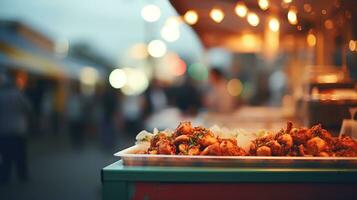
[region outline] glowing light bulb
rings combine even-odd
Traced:
[[[158,21],[161,15],[161,11],[159,7],[155,5],[151,4],[144,6],[141,11],[141,15],[144,20],[148,22],[153,22]]]
[[[295,9],[291,9],[288,11],[288,15],[287,15],[289,23],[293,25],[296,25],[298,22],[297,17],[297,13]]]
[[[284,3],[288,3],[287,4],[292,2],[292,0],[283,0]]]
[[[258,0],[258,4],[261,9],[263,10],[267,10],[269,7],[269,1],[267,0]]]
[[[245,4],[241,2],[237,3],[237,4],[235,8],[235,12],[238,16],[243,18],[244,17],[247,15],[248,10]]]
[[[222,10],[218,8],[213,8],[210,12],[210,16],[214,22],[215,21],[216,23],[220,23],[223,20],[225,15],[224,14]]]
[[[307,42],[310,47],[312,47],[316,45],[316,36],[314,34],[310,33],[307,35]]]
[[[167,48],[164,42],[160,40],[155,40],[151,41],[148,45],[148,51],[149,55],[151,55],[153,57],[158,58],[164,56],[167,50]]]
[[[279,31],[280,25],[279,21],[277,21],[279,20],[275,18],[271,18],[269,21],[269,29],[274,32],[275,32]]]
[[[193,10],[191,10],[187,11],[184,15],[184,18],[185,22],[191,25],[192,25],[196,24],[198,20],[198,16],[197,12]]]
[[[255,26],[259,25],[260,21],[259,18],[255,13],[251,12],[249,14],[248,12],[247,19],[248,23],[252,26]]]

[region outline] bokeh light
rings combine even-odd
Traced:
[[[316,36],[312,33],[310,33],[308,34],[306,40],[307,38],[307,44],[311,47],[315,46],[316,44]]]
[[[167,18],[165,22],[165,26],[174,27],[178,28],[183,21],[182,21],[181,17],[177,16],[172,16],[168,18]]]
[[[280,27],[280,24],[277,18],[271,18],[269,21],[269,29],[274,32],[278,32]]]
[[[190,65],[188,69],[188,74],[195,80],[202,81],[207,79],[208,77],[208,68],[204,65],[200,63],[195,63],[191,65]]]
[[[144,6],[141,11],[141,15],[144,20],[148,22],[153,22],[158,21],[161,15],[161,11],[159,7],[155,5],[151,4]]]
[[[225,15],[224,14],[222,10],[218,8],[213,8],[210,12],[209,14],[211,18],[214,22],[219,23],[223,20]]]
[[[349,42],[349,47],[350,51],[356,51],[357,49],[357,41],[351,40]]]
[[[306,3],[303,5],[304,11],[308,13],[312,11],[312,6],[310,4]]]
[[[197,23],[198,19],[198,15],[196,11],[192,10],[188,10],[184,15],[184,18],[185,22],[191,25],[193,25]]]
[[[186,70],[186,64],[183,60],[179,58],[177,61],[177,63],[176,63],[174,68],[172,72],[174,76],[181,76],[185,74]]]
[[[253,12],[249,12],[251,13],[248,13],[247,19],[248,23],[252,26],[258,26],[260,22],[259,17]]]
[[[147,45],[143,43],[137,43],[135,44],[130,48],[129,53],[131,58],[138,59],[144,59],[148,57]]]
[[[85,85],[91,86],[95,85],[98,80],[99,77],[98,72],[95,68],[87,66],[88,67],[83,67],[80,71],[79,78],[81,83]]]
[[[288,12],[287,16],[288,18],[289,23],[293,25],[296,25],[298,22],[297,17],[297,13],[295,9],[290,9]]]
[[[228,93],[232,96],[238,96],[242,93],[243,89],[243,85],[241,81],[238,79],[232,79],[228,81],[227,85],[227,89]]]
[[[149,84],[149,81],[147,77],[143,71],[139,69],[131,68],[124,68],[125,73],[127,78],[126,84],[121,88],[121,91],[126,95],[130,95],[128,96],[134,95],[138,95],[145,91],[147,88]]]
[[[166,45],[163,41],[159,40],[155,40],[151,41],[148,45],[148,53],[153,57],[158,58],[164,56],[166,53],[167,49]]]
[[[324,24],[325,28],[328,29],[333,29],[334,27],[333,21],[329,19],[325,21]]]
[[[244,17],[247,15],[248,10],[246,6],[243,2],[239,2],[236,4],[235,11],[235,12],[238,16],[243,18]]]
[[[179,39],[180,35],[179,27],[167,25],[165,25],[161,30],[160,35],[161,33],[161,37],[165,40],[169,42],[173,42]]]
[[[269,7],[269,1],[267,0],[258,0],[258,4],[261,9],[263,10],[267,10]]]
[[[116,89],[122,88],[126,83],[127,81],[127,77],[125,71],[121,69],[116,69],[112,71],[109,76],[109,82],[112,87]]]

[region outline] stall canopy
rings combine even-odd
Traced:
[[[53,50],[54,46],[52,41],[24,25],[17,22],[0,22],[0,65],[10,68],[23,70],[31,73],[54,78],[62,78],[79,79],[81,69],[89,65],[87,62],[66,56],[56,54]],[[103,77],[103,71],[99,70],[99,77]]]
[[[198,0],[184,1],[177,1],[171,0],[170,2],[180,15],[183,16],[189,11],[193,11],[197,14],[198,20],[192,26],[200,38],[205,47],[223,46],[234,51],[243,51],[249,48],[249,44],[245,44],[239,41],[249,41],[248,38],[242,39],[241,36],[260,37],[269,25],[270,19],[274,18],[278,20],[278,28],[276,21],[271,23],[280,30],[280,35],[286,35],[290,34],[299,35],[303,35],[312,30],[327,29],[342,33],[345,31],[346,24],[353,24],[357,17],[355,13],[357,13],[357,1],[353,0],[295,0],[291,1],[273,0],[264,1],[250,0],[241,1],[231,0],[210,0],[202,1]],[[242,17],[238,16],[236,8],[238,4],[243,5],[246,10],[240,11]],[[251,24],[247,21],[251,12],[256,15],[250,18]],[[211,13],[214,8],[219,12]],[[259,17],[257,21],[255,16]],[[258,2],[262,2],[261,6]],[[213,20],[215,17],[217,21]],[[242,46],[245,48],[238,48]]]

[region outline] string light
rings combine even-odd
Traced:
[[[296,9],[292,8],[288,11],[288,15],[287,15],[289,23],[293,25],[296,25],[298,22],[297,18],[297,14]]]
[[[213,8],[210,12],[210,16],[214,22],[215,21],[216,23],[220,23],[223,20],[225,15],[224,14],[222,10],[218,8]]]
[[[184,15],[184,18],[185,22],[191,25],[193,25],[197,23],[198,19],[198,15],[196,11],[192,10],[188,10]]]
[[[161,15],[161,11],[159,7],[155,5],[151,4],[144,6],[141,11],[141,15],[144,20],[148,22],[153,22],[158,21]]]
[[[253,26],[258,26],[260,21],[258,16],[253,12],[249,12],[247,16],[247,20],[250,25]]]
[[[238,16],[243,18],[244,17],[247,15],[248,10],[246,6],[243,2],[239,2],[236,4],[235,11],[235,12]]]
[[[292,0],[283,0],[283,2],[287,4],[292,2]]]
[[[321,14],[326,15],[327,13],[327,12],[324,8],[322,11],[321,9]]]
[[[269,21],[269,29],[274,32],[275,32],[279,31],[280,25],[279,21],[277,21],[279,20],[275,18],[271,18]]]
[[[269,1],[267,0],[258,0],[258,4],[261,9],[263,10],[267,10],[269,7]]]

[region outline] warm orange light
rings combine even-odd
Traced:
[[[258,0],[258,4],[261,9],[263,10],[267,10],[269,7],[269,1],[267,0]]]
[[[185,22],[191,25],[192,25],[196,24],[198,20],[198,16],[197,12],[193,10],[191,10],[187,11],[184,15],[184,18]]]
[[[210,12],[210,16],[214,22],[219,23],[223,20],[225,16],[222,10],[218,8],[213,8]]]
[[[244,17],[247,15],[248,10],[246,6],[243,2],[239,2],[239,4],[238,2],[235,8],[235,12],[238,16],[243,18]]]
[[[249,14],[248,12],[247,19],[248,23],[252,26],[258,26],[260,21],[259,18],[255,13],[251,12]]]
[[[351,40],[349,42],[349,47],[350,51],[356,51],[357,49],[357,41]]]
[[[227,85],[227,89],[228,93],[232,96],[238,96],[242,93],[243,89],[243,85],[239,79],[230,79],[232,80],[228,81]]]
[[[269,21],[269,29],[274,32],[278,32],[280,27],[280,24],[277,18],[271,18]]]
[[[316,36],[314,34],[310,33],[307,35],[307,42],[310,47],[312,47],[316,45]]]
[[[312,6],[310,4],[306,3],[303,5],[305,12],[307,12],[308,13],[312,11]]]
[[[332,20],[329,19],[325,21],[324,24],[325,28],[328,29],[333,29],[334,25],[332,21]]]
[[[288,15],[287,15],[289,23],[293,25],[296,25],[298,22],[297,17],[297,13],[295,9],[291,9],[288,11]]]
[[[25,87],[27,83],[28,77],[26,73],[22,72],[21,72],[19,73],[18,73],[15,80],[17,87],[21,90],[23,90]]]

